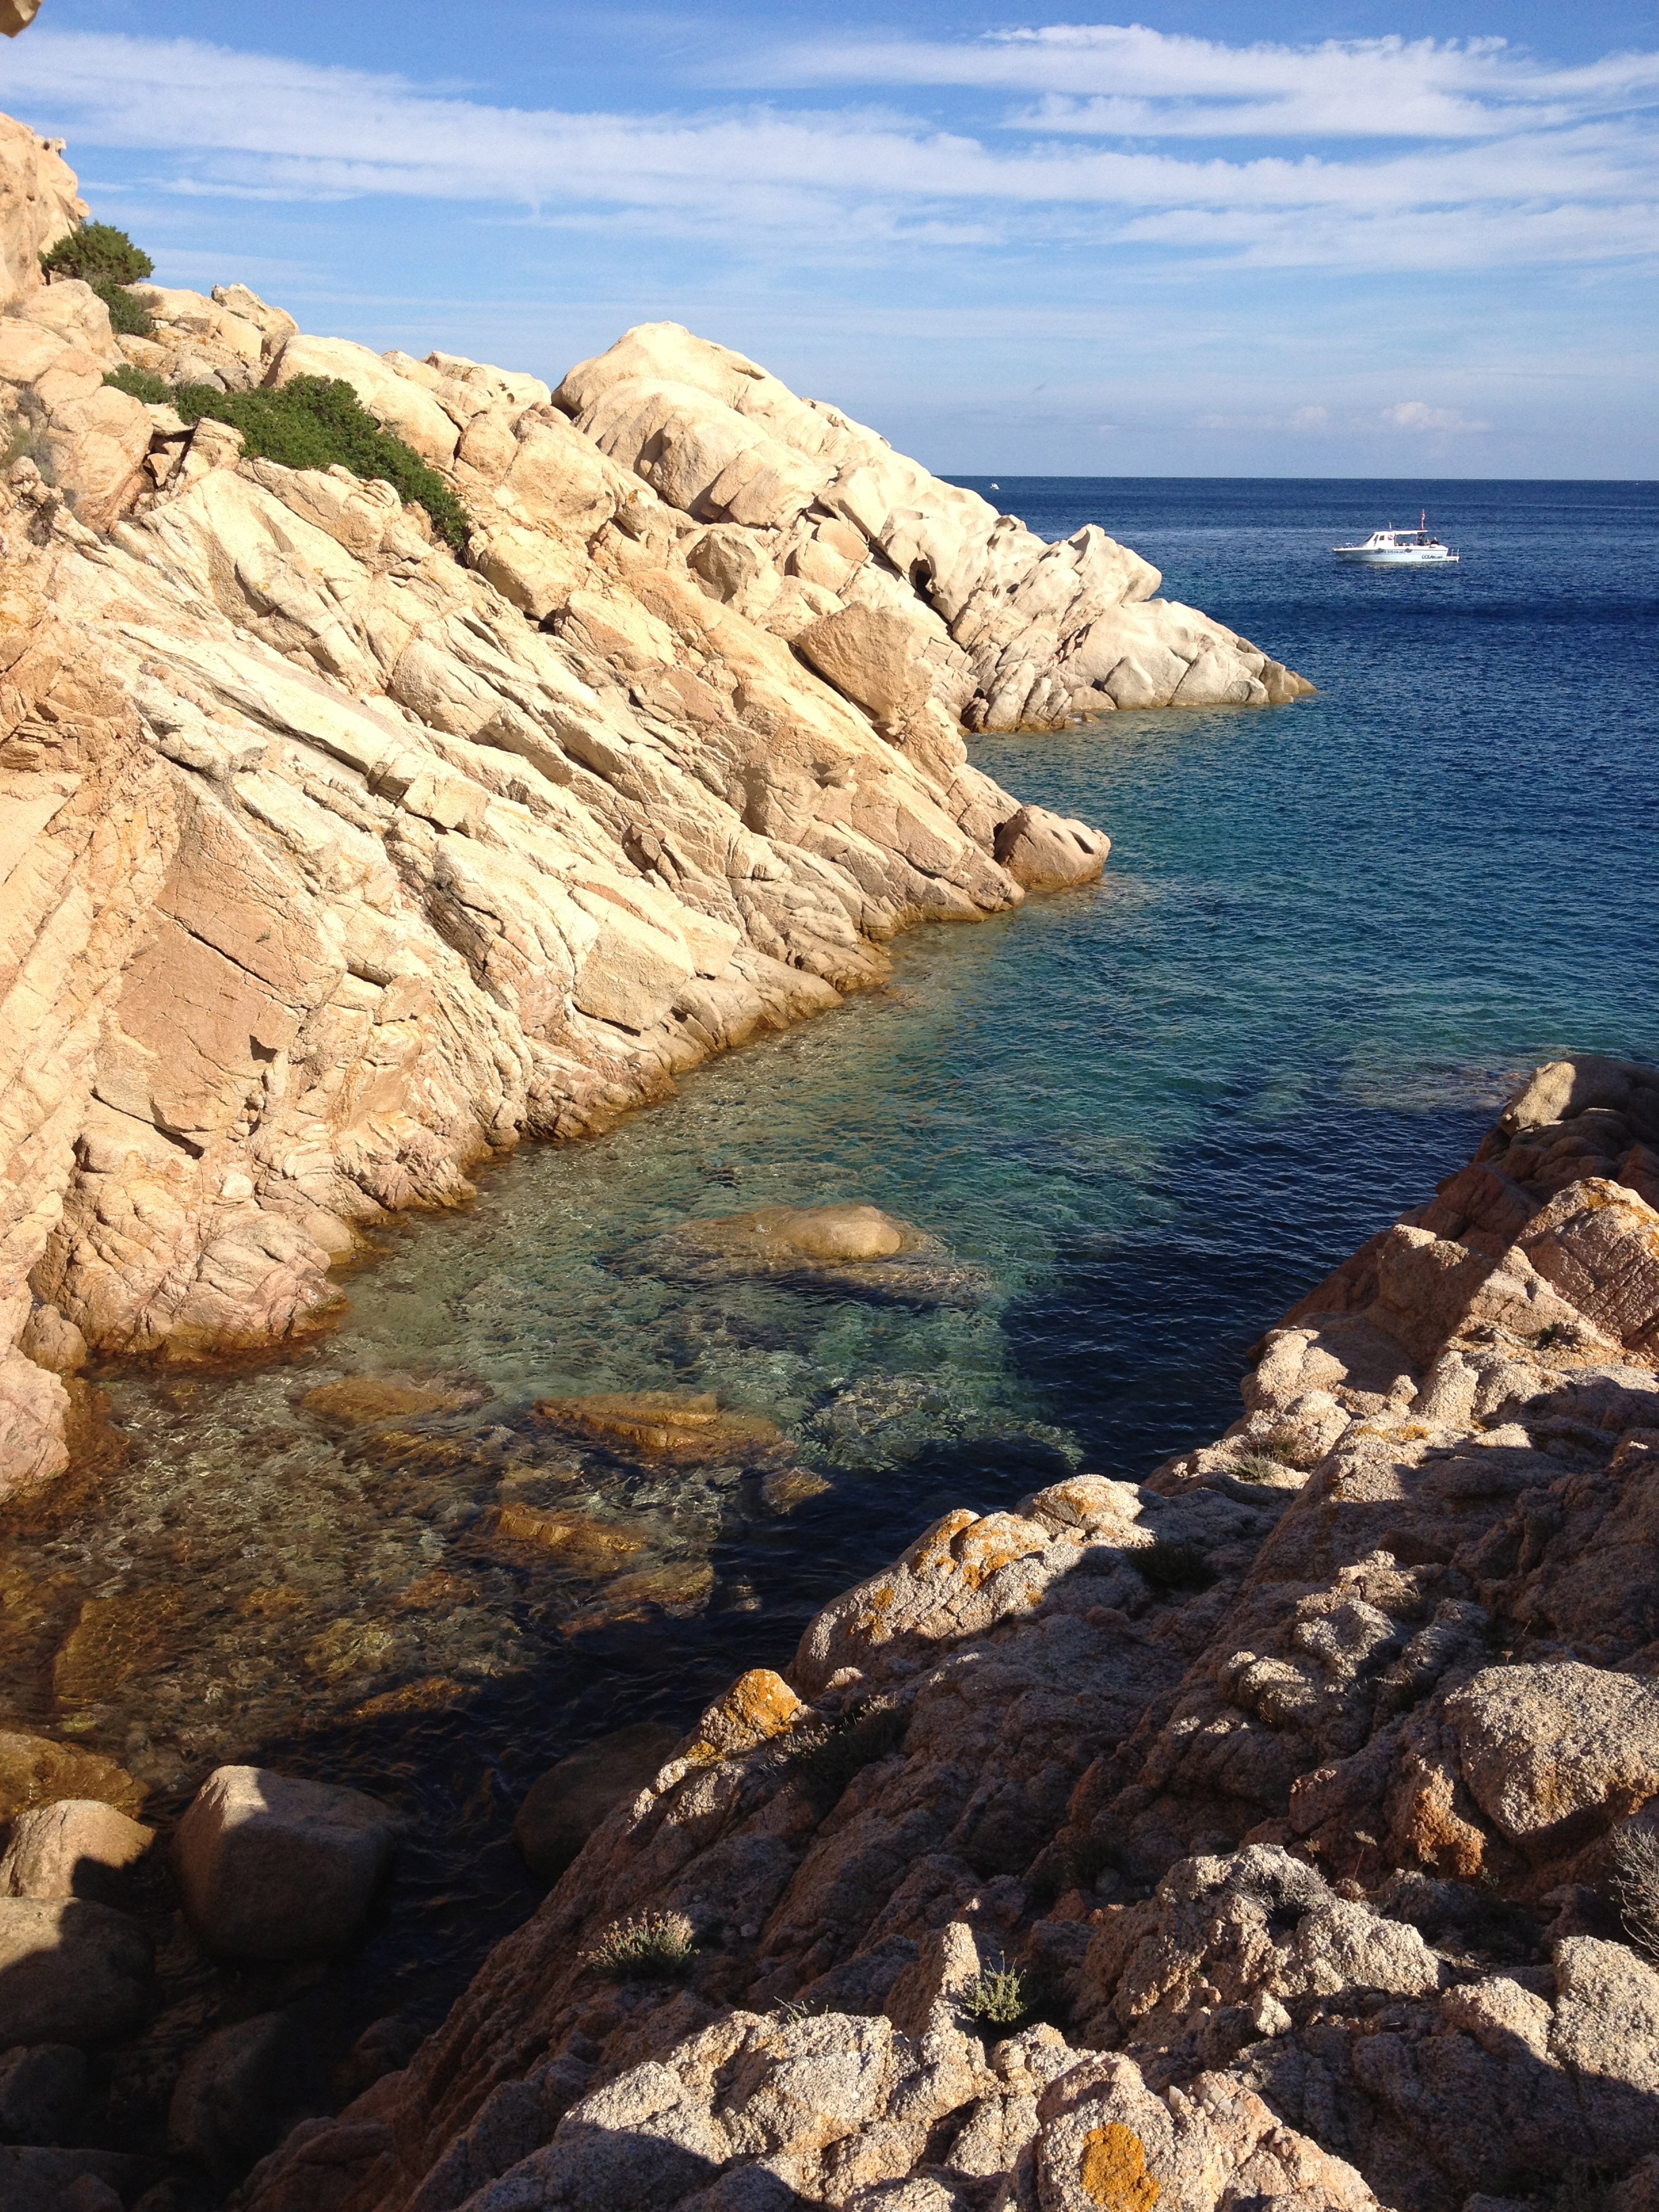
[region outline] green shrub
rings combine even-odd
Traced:
[[[86,282],[108,307],[112,329],[119,334],[148,337],[153,334],[154,322],[147,309],[122,287],[144,280],[153,273],[154,263],[125,233],[106,223],[85,223],[40,256],[42,269],[48,276],[75,278]]]
[[[161,378],[128,363],[114,371],[106,373],[103,380],[105,386],[118,389],[148,404],[169,404],[173,401],[173,391]]]
[[[690,1972],[696,1956],[694,1928],[686,1915],[651,1911],[611,1925],[592,1948],[581,1954],[584,1961],[608,1978],[623,1981],[662,1981],[684,1979]]]
[[[93,222],[83,225],[40,255],[41,267],[47,275],[82,279],[96,289],[105,284],[118,286],[140,282],[154,273],[154,263],[124,232],[106,223]]]
[[[108,308],[112,331],[118,334],[145,337],[154,336],[155,324],[150,313],[133,295],[117,285],[99,282],[91,287]]]
[[[1002,1962],[981,1971],[969,1993],[962,2000],[961,2011],[967,2016],[996,2027],[1014,2027],[1028,2015],[1030,2007],[1020,1971]]]
[[[438,532],[457,553],[465,550],[470,528],[467,515],[446,481],[399,439],[384,429],[362,406],[351,386],[343,380],[302,375],[282,388],[226,393],[206,385],[180,385],[170,392],[171,402],[188,423],[205,416],[232,425],[242,433],[246,454],[294,468],[323,470],[337,464],[364,480],[384,479],[407,501],[421,505]]]

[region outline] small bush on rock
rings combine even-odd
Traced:
[[[1149,1589],[1159,1595],[1199,1592],[1211,1588],[1218,1578],[1199,1547],[1187,1540],[1174,1541],[1159,1539],[1151,1546],[1134,1549],[1127,1557]]]
[[[811,1795],[830,1806],[838,1801],[857,1773],[899,1747],[908,1727],[908,1714],[882,1698],[852,1707],[832,1720],[808,1723],[794,1731],[784,1747],[786,1758],[798,1765]]]
[[[1614,1838],[1612,1847],[1613,1873],[1611,1887],[1622,1923],[1635,1946],[1659,1965],[1659,1834],[1626,1832]]]
[[[1235,1479],[1249,1484],[1267,1484],[1276,1482],[1284,1468],[1284,1462],[1264,1453],[1249,1453],[1235,1461],[1229,1470]]]
[[[1000,1960],[996,1966],[983,1969],[961,2005],[963,2014],[993,2027],[1016,2027],[1031,2009],[1020,1971]]]
[[[85,223],[40,256],[41,268],[49,276],[84,280],[108,307],[112,329],[122,335],[151,336],[155,326],[148,311],[123,287],[143,281],[153,273],[154,262],[125,232],[104,222]]]
[[[585,1962],[610,1979],[623,1981],[669,1981],[684,1979],[690,1974],[696,1956],[695,1929],[686,1915],[651,1911],[611,1924],[592,1948],[582,1954]]]

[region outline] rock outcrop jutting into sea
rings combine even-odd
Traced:
[[[884,972],[881,941],[915,921],[975,919],[1099,874],[1108,840],[1013,799],[968,763],[961,730],[1046,727],[1115,706],[1285,702],[1310,687],[1217,623],[1154,598],[1158,573],[1094,527],[1052,546],[735,354],[667,324],[635,330],[559,386],[437,352],[422,361],[311,336],[239,284],[203,295],[138,286],[154,335],[115,337],[105,302],[81,281],[41,282],[39,254],[85,215],[58,146],[0,118],[0,400],[12,455],[0,491],[0,1492],[63,1468],[85,1353],[257,1346],[283,1336],[329,1299],[328,1268],[386,1209],[455,1203],[470,1164],[521,1137],[592,1132],[714,1050],[828,1006]],[[452,486],[472,523],[465,562],[384,483],[243,458],[240,433],[106,385],[120,365],[227,392],[336,378]]]
[[[246,2184],[246,2212],[1437,2212],[1653,2211],[1659,2203],[1659,1073],[1601,1060],[1540,1069],[1462,1171],[1334,1273],[1261,1341],[1235,1426],[1138,1486],[1085,1474],[988,1516],[955,1510],[811,1623],[787,1674],[747,1673],[588,1841],[532,1920],[500,1945],[440,2032],[335,2119],[303,2122]],[[655,1939],[692,1948],[678,1985],[617,1973],[618,1952]]]

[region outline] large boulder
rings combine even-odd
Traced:
[[[282,2013],[266,2013],[220,2029],[191,2053],[179,2077],[168,2110],[168,2148],[196,2159],[221,2183],[235,2178],[273,2144],[293,2108],[300,2085],[297,2039],[293,2024]]]
[[[142,1857],[154,1839],[154,1831],[134,1820],[112,1805],[96,1800],[67,1799],[21,1813],[14,1824],[10,1842],[0,1863],[0,1894],[35,1899],[89,1898],[108,1903],[122,1902],[125,1872]]]
[[[639,1723],[606,1735],[560,1761],[532,1786],[514,1824],[513,1837],[532,1872],[550,1881],[576,1856],[588,1837],[617,1803],[637,1796],[670,1757],[680,1739],[680,1732],[661,1723]]]
[[[345,1945],[357,1931],[390,1861],[403,1824],[387,1807],[358,1791],[244,1766],[226,1766],[210,1775],[188,1808],[173,1842],[174,1865],[191,1918],[210,1948],[226,1956],[255,1960],[325,1956]]]
[[[42,2145],[57,2144],[70,2139],[80,2117],[88,2087],[88,2068],[84,2052],[70,2044],[19,2045],[0,2054],[0,2140]]]
[[[1615,1818],[1659,1793],[1659,1682],[1601,1668],[1567,1662],[1486,1668],[1447,1700],[1446,1718],[1457,1742],[1461,1775],[1475,1801],[1506,1837],[1528,1847],[1571,1839],[1580,1825]]]
[[[138,2027],[143,2017],[149,1992],[152,1958],[149,1937],[137,1922],[105,1905],[82,1899],[0,1899],[0,2043],[90,2045],[118,2039]]]

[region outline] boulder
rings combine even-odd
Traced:
[[[685,1249],[733,1261],[757,1273],[886,1259],[905,1251],[929,1248],[934,1243],[908,1224],[870,1205],[845,1204],[818,1207],[766,1206],[750,1212],[690,1223],[674,1233],[676,1243]]]
[[[1485,1668],[1446,1701],[1446,1720],[1457,1741],[1459,1770],[1473,1797],[1507,1838],[1525,1845],[1548,1845],[1563,1830],[1565,1841],[1588,1817],[1615,1818],[1659,1793],[1659,1682],[1572,1662]]]
[[[232,1959],[279,1960],[324,1956],[343,1947],[357,1931],[389,1863],[403,1823],[387,1807],[361,1792],[246,1766],[227,1766],[210,1775],[189,1808],[173,1840],[173,1863],[191,1920],[210,1948]]]
[[[795,635],[793,647],[812,668],[880,724],[898,726],[918,710],[931,694],[931,678],[921,657],[927,638],[919,619],[908,618],[896,610],[858,605],[825,615]]]
[[[0,1861],[0,1894],[46,1899],[80,1897],[118,1904],[123,1901],[125,1872],[142,1857],[154,1839],[155,1831],[133,1820],[114,1807],[98,1800],[67,1799],[23,1812],[16,1818],[8,1848]]]
[[[82,1899],[0,1899],[0,2040],[24,2044],[98,2044],[131,2033],[143,2019],[149,1992],[152,1960],[150,1938],[137,1921],[101,1904]]]
[[[428,463],[442,467],[453,461],[460,430],[434,397],[393,368],[368,348],[349,341],[296,335],[287,339],[264,381],[279,388],[306,374],[351,384],[365,410]]]
[[[179,2078],[167,2114],[168,2149],[197,2159],[221,2185],[238,2177],[276,2142],[295,2105],[301,2086],[299,2040],[293,2023],[281,2012],[261,2014],[218,2030],[191,2054]]]
[[[161,2170],[154,2160],[98,2150],[0,2147],[0,2202],[8,2212],[120,2212],[120,2207],[136,2204],[142,2191]]]
[[[1079,820],[1057,817],[1040,807],[1024,807],[997,828],[994,848],[996,859],[1024,889],[1043,890],[1070,888],[1100,877],[1110,848],[1110,840]]]
[[[17,2046],[0,2053],[0,2141],[41,2145],[58,2144],[71,2140],[85,2100],[88,2083],[87,2061],[81,2049],[65,2043]]]
[[[552,1881],[576,1856],[589,1836],[617,1803],[638,1795],[675,1751],[682,1732],[660,1723],[638,1723],[608,1734],[556,1764],[533,1784],[515,1819],[512,1835],[532,1873]]]

